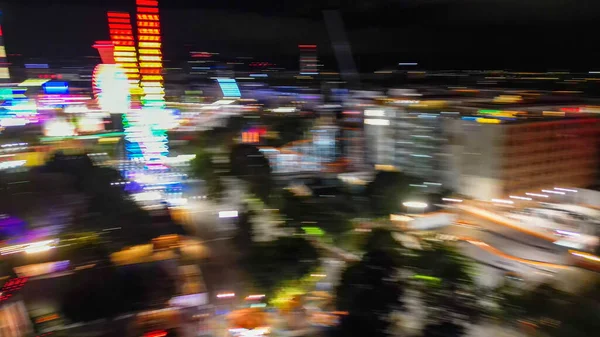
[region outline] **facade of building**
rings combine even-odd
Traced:
[[[553,189],[555,187],[586,187],[595,183],[597,175],[599,149],[598,144],[600,128],[600,119],[582,116],[574,118],[528,120],[502,123],[482,123],[475,120],[454,119],[446,121],[445,129],[451,136],[446,148],[448,159],[447,182],[456,192],[475,198],[488,200],[513,196],[527,196],[526,193],[543,194],[543,190]]]

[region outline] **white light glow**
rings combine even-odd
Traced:
[[[364,115],[366,116],[375,117],[383,117],[385,116],[385,112],[384,110],[374,109],[368,109],[364,111]]]
[[[64,120],[56,119],[58,120],[51,121],[46,124],[44,132],[45,136],[54,137],[59,137],[72,136],[76,135],[75,128],[73,124],[68,122]]]
[[[499,199],[492,199],[491,201],[496,203],[509,204],[514,204],[514,202],[509,200]]]
[[[524,200],[531,201],[532,199],[532,198],[517,196],[509,196],[510,198],[520,200]]]
[[[238,217],[238,211],[220,211],[219,214],[219,218],[234,218]]]
[[[425,208],[429,205],[426,203],[413,201],[403,202],[403,206],[411,208]]]
[[[555,187],[554,189],[558,191],[568,192],[577,193],[578,191],[576,190],[563,188],[559,188]]]
[[[386,119],[365,119],[364,122],[364,124],[372,125],[376,125],[385,126],[390,125],[390,121]]]
[[[533,193],[524,193],[527,195],[532,196],[545,198],[549,198],[549,196],[548,195]]]
[[[222,294],[217,294],[216,298],[231,298],[235,297],[235,293],[220,293]]]
[[[446,198],[442,198],[443,201],[454,202],[460,203],[464,201],[462,199]]]
[[[552,194],[561,195],[565,195],[565,193],[563,192],[554,191],[550,190],[542,190],[542,192]]]

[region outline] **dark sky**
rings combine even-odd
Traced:
[[[184,60],[188,45],[194,45],[194,49],[221,53],[232,56],[249,56],[293,66],[297,59],[297,45],[303,43],[318,43],[320,56],[329,68],[336,68],[330,41],[322,16],[322,9],[340,9],[355,57],[362,71],[370,71],[393,66],[399,62],[415,61],[428,68],[448,68],[576,69],[587,70],[600,68],[600,45],[595,20],[600,17],[600,0],[322,0],[272,1],[250,0],[161,0],[161,9],[165,58]],[[105,15],[106,10],[133,10],[134,0],[0,0],[0,7],[3,11],[3,28],[7,52],[54,59],[77,58],[96,54],[90,46],[96,40],[109,38]]]

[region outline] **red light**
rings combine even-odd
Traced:
[[[128,35],[132,35],[132,31],[130,30],[126,30],[110,29],[109,32],[112,35],[122,35],[120,34]]]
[[[575,113],[580,112],[580,108],[578,107],[566,107],[559,109],[564,112]]]
[[[58,74],[57,77],[57,79],[62,79],[63,76],[60,74]]]
[[[138,7],[137,10],[140,13],[158,13],[159,11],[160,10],[156,7]]]
[[[109,29],[131,29],[131,25],[129,24],[113,24],[109,23]]]
[[[316,49],[317,45],[299,45],[299,48]]]
[[[141,70],[140,68],[140,73],[143,74],[161,74],[161,69],[159,68],[142,68]]]
[[[132,41],[125,41],[115,40],[117,41],[113,41],[114,46],[115,45],[124,46],[134,46],[134,42]]]
[[[154,331],[144,334],[144,337],[163,337],[167,336],[167,332],[164,330],[157,330],[159,331]]]
[[[109,23],[123,23],[128,24],[130,23],[130,19],[128,18],[113,18],[109,17],[108,20]]]
[[[3,36],[3,33],[1,27],[0,28],[0,36]]]
[[[141,6],[154,6],[154,7],[158,6],[158,1],[154,0],[136,0],[136,5]]]
[[[130,17],[129,13],[123,12],[112,12],[110,11],[106,13],[110,19],[110,17],[124,18],[128,18]]]

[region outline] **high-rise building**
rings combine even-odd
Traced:
[[[1,25],[0,26],[0,81],[10,79],[10,75],[6,56],[6,51],[4,45],[3,37],[3,33]],[[0,22],[1,24],[2,13],[1,11],[0,14]]]
[[[142,91],[142,104],[146,107],[164,108],[165,104],[164,82],[162,72],[163,72],[162,51],[160,21],[158,1],[150,0],[136,0],[137,10],[137,37],[141,79],[140,84]]]
[[[458,180],[453,183],[459,193],[481,199],[517,196],[525,197],[543,195],[545,190],[551,190],[556,187],[585,187],[595,184],[598,165],[600,123],[598,119],[583,115],[564,118],[527,119],[499,123],[497,119],[465,117],[448,121],[446,128],[452,139],[449,145],[450,162],[448,174]]]
[[[300,75],[318,75],[318,64],[317,49],[317,45],[312,45],[302,44],[299,45],[300,57],[299,61],[300,63],[299,67]]]

